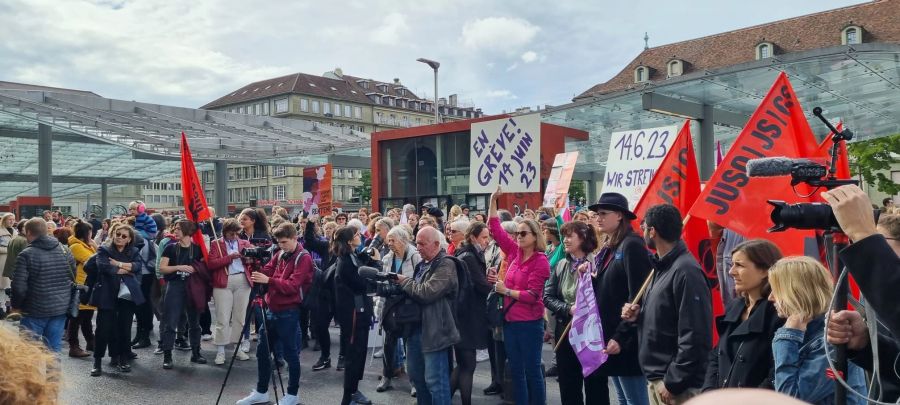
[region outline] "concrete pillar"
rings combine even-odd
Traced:
[[[52,146],[51,127],[44,124],[38,124],[38,195],[52,198]]]
[[[701,180],[708,180],[714,172],[715,168],[715,148],[714,125],[713,117],[714,115],[713,107],[708,105],[703,105],[703,115],[704,119],[699,120],[700,128],[700,136],[699,141],[700,145],[699,156],[699,169]]]
[[[227,216],[228,176],[228,165],[227,161],[215,161],[214,204],[213,206],[216,212],[216,215],[223,217]]]
[[[599,200],[598,180],[596,180],[597,174],[592,172],[591,179],[587,181],[586,205],[592,204]]]
[[[101,205],[102,211],[101,218],[109,218],[108,201],[108,188],[105,180],[101,182]]]

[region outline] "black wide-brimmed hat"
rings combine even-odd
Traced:
[[[638,218],[629,208],[627,198],[620,194],[611,192],[609,193],[603,193],[597,203],[589,206],[588,209],[592,211],[596,211],[599,209],[603,209],[622,213],[625,217],[631,220]]]
[[[439,218],[444,216],[444,213],[438,208],[434,207],[430,207],[427,211],[428,214],[434,217],[438,217]]]

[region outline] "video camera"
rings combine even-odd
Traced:
[[[859,181],[850,179],[837,179],[835,175],[837,168],[836,164],[840,142],[851,140],[853,135],[849,129],[837,130],[822,115],[822,108],[816,107],[813,111],[814,115],[820,118],[832,132],[833,145],[831,151],[830,167],[808,159],[792,159],[784,157],[778,157],[748,160],[746,167],[747,175],[751,177],[791,176],[791,185],[806,184],[813,187],[831,189],[845,185],[858,185]],[[791,204],[778,200],[767,200],[774,208],[770,216],[774,226],[767,231],[776,232],[793,229],[841,230],[830,206],[823,203],[801,203]],[[879,210],[874,210],[876,223],[879,215]]]
[[[397,280],[397,274],[388,272],[380,271],[375,268],[367,266],[359,266],[359,275],[367,281],[367,293],[373,293],[377,296],[384,297],[390,297],[399,296],[405,294],[400,286],[390,280]]]
[[[241,252],[241,256],[263,263],[268,262],[272,256],[272,252],[271,248],[272,244],[271,240],[264,238],[251,238],[250,243],[254,246],[249,248],[244,248]]]

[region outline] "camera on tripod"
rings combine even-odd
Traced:
[[[250,243],[254,246],[249,248],[245,248],[241,251],[241,255],[246,258],[262,263],[268,262],[272,256],[272,252],[271,248],[272,244],[271,240],[264,238],[251,238]]]
[[[367,282],[367,293],[374,294],[381,297],[390,297],[399,296],[405,294],[400,286],[390,280],[397,280],[397,274],[388,272],[384,272],[372,267],[366,266],[360,266],[359,273]]]

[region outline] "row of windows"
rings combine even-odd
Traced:
[[[263,115],[267,116],[270,115],[270,106],[268,102],[261,102],[247,105],[229,108],[227,111],[233,113],[253,115]],[[276,101],[276,111],[278,106]]]
[[[857,26],[847,26],[841,32],[841,41],[842,45],[848,45],[863,43],[863,31],[861,27]],[[758,60],[769,58],[775,55],[776,46],[771,42],[761,42],[755,46],[755,58]],[[685,62],[679,59],[673,59],[667,63],[667,78],[679,76],[683,74],[685,69]],[[649,82],[652,71],[651,67],[641,65],[634,69],[634,83],[640,83]]]
[[[251,198],[262,199],[267,199],[268,195],[268,188],[263,186],[261,187],[254,187],[232,188],[228,190],[228,199],[229,203],[247,203]],[[272,186],[273,194],[277,195],[279,187],[281,189],[281,193],[284,194],[284,185],[280,186]]]
[[[362,174],[362,170],[356,169],[334,169],[333,173],[333,177],[336,178],[341,179],[345,178],[350,179],[357,178],[361,178]]]
[[[250,166],[231,168],[228,169],[228,177],[229,181],[240,180],[244,180],[265,178],[267,175],[267,166],[255,166]]]
[[[321,113],[325,115],[330,115],[336,117],[342,117],[357,119],[362,119],[362,108],[358,106],[354,106],[347,104],[342,105],[338,103],[332,103],[325,101],[321,101]],[[320,101],[301,98],[300,101],[300,111],[316,114],[320,114]]]
[[[179,206],[183,206],[183,201],[182,197],[174,196],[171,195],[167,196],[155,195],[143,197],[148,203],[159,204],[165,204],[171,207]]]
[[[332,191],[333,191],[332,197],[333,201],[347,201],[353,199],[353,191],[354,187],[350,186],[334,186]]]
[[[143,189],[148,190],[165,190],[178,191],[182,189],[181,183],[153,183],[151,184],[147,184],[143,186]]]

